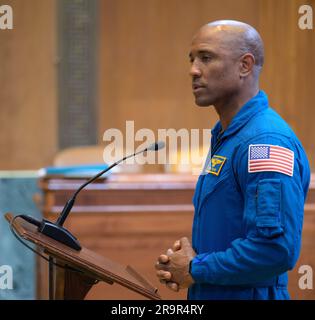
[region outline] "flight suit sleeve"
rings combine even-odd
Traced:
[[[222,285],[233,285],[252,284],[270,279],[293,268],[299,256],[303,218],[305,196],[301,179],[300,167],[304,165],[299,158],[300,150],[289,140],[280,139],[276,137],[267,136],[253,139],[242,144],[234,153],[233,166],[234,174],[238,187],[244,198],[243,224],[245,232],[245,237],[234,240],[226,251],[200,254],[193,259],[190,266],[191,275],[197,283],[208,283]],[[278,172],[267,171],[261,172],[249,172],[248,162],[249,144],[264,144],[281,146],[294,152],[294,167],[293,176]]]

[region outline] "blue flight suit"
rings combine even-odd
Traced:
[[[272,109],[268,105],[268,98],[262,90],[257,95],[247,102],[235,116],[226,130],[221,134],[221,125],[219,121],[212,131],[211,146],[211,164],[205,174],[200,175],[193,200],[195,211],[192,235],[192,246],[198,255],[190,263],[190,272],[195,281],[188,291],[188,299],[290,299],[287,289],[287,271],[293,268],[299,256],[303,221],[304,205],[310,181],[310,170],[308,160],[301,144],[296,136],[283,119]],[[281,172],[282,165],[276,164],[275,172],[266,170],[249,172],[249,146],[279,146],[294,156],[291,174]],[[280,160],[287,160],[286,155],[282,156],[280,151]]]

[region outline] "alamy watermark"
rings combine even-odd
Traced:
[[[182,128],[177,130],[173,128],[165,129],[157,129],[157,136],[152,129],[144,128],[140,129],[135,132],[135,125],[134,121],[126,121],[124,134],[120,129],[112,128],[105,131],[103,135],[103,139],[107,144],[104,149],[103,156],[104,163],[112,163],[124,157],[124,156],[138,152],[156,141],[164,141],[167,147],[155,152],[147,152],[126,160],[126,164],[161,164],[166,166],[175,165],[179,168],[190,167],[193,174],[200,174],[200,170],[203,166],[207,156],[210,145],[211,129],[190,129]],[[141,142],[141,144],[135,147],[136,142]]]
[[[301,5],[299,8],[298,13],[302,16],[300,16],[298,21],[298,25],[301,30],[313,29],[313,10],[312,6],[308,5]]]
[[[298,285],[301,290],[307,290],[305,289],[312,290],[313,288],[313,270],[311,266],[307,265],[303,265],[299,267],[298,272],[299,274],[303,274],[302,275],[299,279]]]
[[[11,266],[7,265],[4,265],[0,266],[0,290],[14,289],[13,288],[13,271]]]
[[[0,29],[3,30],[9,29],[13,29],[13,11],[11,6],[7,5],[0,5]]]

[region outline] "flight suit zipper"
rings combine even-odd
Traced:
[[[198,203],[197,210],[198,221],[197,224],[197,230],[200,230],[200,216],[199,218],[200,212],[200,205],[201,207],[200,199],[202,192],[203,185],[204,183],[205,175],[203,175],[201,185],[199,189]],[[218,149],[221,145],[223,132],[222,133],[218,135],[218,138],[213,148],[211,148],[211,158],[212,160],[212,158],[214,154]],[[198,236],[198,247],[200,244],[200,239]],[[211,160],[210,161],[210,166],[211,164]],[[199,234],[200,236],[200,231]]]
[[[215,144],[215,145],[212,150],[211,154],[211,158],[212,158],[214,154],[220,146],[222,141],[222,138],[224,131],[218,135],[218,138]]]
[[[211,153],[210,166],[212,165],[211,162],[211,160],[214,154],[220,146],[221,145],[223,132],[222,133],[218,135],[218,138],[213,149],[211,147]],[[203,185],[205,177],[205,175],[203,175],[201,183],[199,190],[198,202],[198,206],[197,209],[199,213],[200,202],[200,198],[201,192]]]

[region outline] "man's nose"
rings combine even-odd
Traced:
[[[201,75],[200,67],[199,69],[197,65],[194,61],[191,65],[190,72],[189,71],[190,76],[195,77],[200,77]]]

